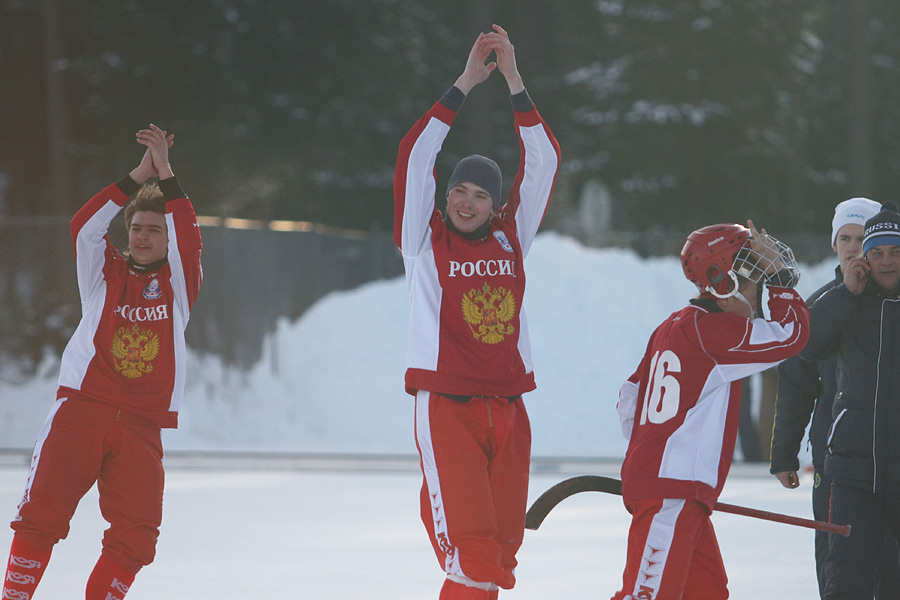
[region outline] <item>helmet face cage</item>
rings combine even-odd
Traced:
[[[782,287],[794,287],[799,280],[800,273],[798,265],[793,252],[787,245],[764,233],[758,239],[748,240],[737,254],[732,267],[732,271],[740,276],[758,284],[762,283]]]

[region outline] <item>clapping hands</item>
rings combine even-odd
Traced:
[[[495,69],[499,69],[506,79],[511,94],[517,94],[524,90],[524,85],[517,69],[514,46],[509,39],[508,33],[498,25],[492,25],[493,32],[479,34],[469,54],[464,72],[460,76],[454,84],[466,95],[474,86],[486,80]],[[495,56],[496,61],[485,63],[492,52]]]
[[[138,143],[147,147],[139,165],[129,174],[137,184],[142,184],[151,177],[158,177],[162,179],[166,179],[174,176],[169,161],[168,150],[174,145],[174,134],[169,134],[154,124],[150,124],[148,128],[139,130],[135,136]]]

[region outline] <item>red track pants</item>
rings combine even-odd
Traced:
[[[650,499],[634,501],[629,507],[633,517],[629,533],[627,557],[622,589],[612,600],[721,600],[728,598],[726,573],[707,507],[695,501],[676,499]]]
[[[61,399],[54,406],[38,438],[25,493],[17,514],[11,525],[20,539],[37,548],[51,548],[68,534],[70,521],[79,501],[96,481],[98,487],[101,513],[110,524],[103,537],[103,553],[113,561],[134,573],[153,561],[161,521],[164,478],[160,429],[155,423],[103,404],[81,400]]]
[[[523,541],[530,460],[531,433],[529,420],[521,398],[473,397],[465,403],[434,393],[420,391],[416,398],[416,437],[424,478],[421,494],[421,515],[439,562],[448,575],[481,583],[492,583],[507,590],[515,584],[516,553]]]

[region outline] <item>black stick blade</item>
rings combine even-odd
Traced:
[[[532,530],[537,530],[551,510],[558,504],[570,496],[580,492],[594,491],[621,495],[622,486],[621,481],[612,478],[590,475],[585,475],[567,479],[551,487],[538,497],[526,513],[525,528]]]

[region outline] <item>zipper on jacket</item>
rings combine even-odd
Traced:
[[[832,425],[827,438],[826,446],[829,453],[831,453],[831,443],[838,424],[848,409],[844,408],[835,419]]]
[[[876,371],[875,392],[873,400],[872,444],[872,463],[873,469],[872,490],[873,494],[878,492],[877,480],[878,478],[878,462],[876,446],[877,444],[876,435],[879,404],[878,399],[879,398],[882,360],[886,314],[886,310],[888,307],[888,302],[897,302],[890,298],[886,298],[881,301],[881,306],[879,326],[879,334],[880,334],[876,364]]]

